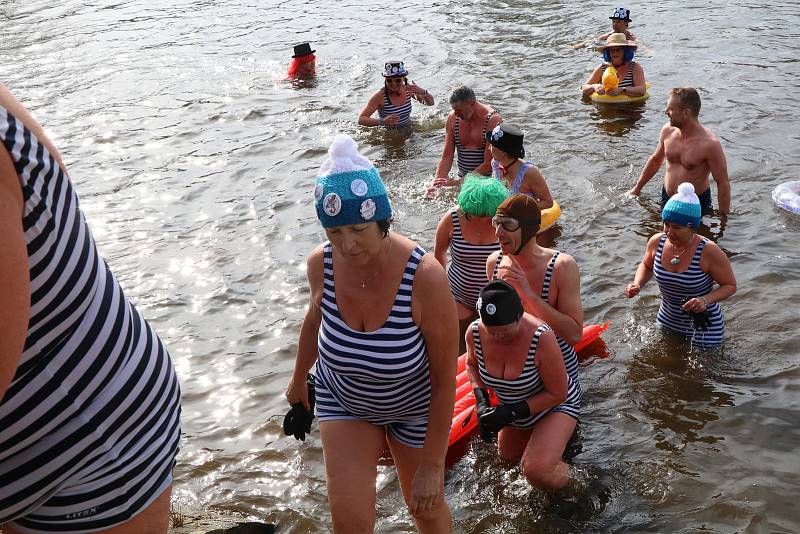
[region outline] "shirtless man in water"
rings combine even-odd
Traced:
[[[487,176],[491,174],[491,153],[484,135],[502,121],[501,115],[487,105],[477,101],[473,90],[465,86],[461,86],[453,90],[449,100],[452,110],[447,119],[445,130],[445,142],[441,157],[435,171],[435,177],[428,189],[428,194],[432,195],[438,187],[460,185],[467,173],[474,172]],[[448,177],[453,163],[454,152],[457,156],[458,179]]]
[[[638,195],[649,180],[657,173],[666,157],[667,162],[662,191],[662,206],[676,192],[679,184],[685,182],[692,183],[699,198],[704,215],[713,212],[709,179],[709,173],[717,183],[719,211],[722,215],[730,212],[731,192],[726,160],[720,141],[710,130],[702,125],[698,119],[701,105],[699,95],[694,88],[673,88],[671,92],[665,112],[669,118],[669,123],[662,128],[656,150],[648,159],[634,187],[627,194]]]

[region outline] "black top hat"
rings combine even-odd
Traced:
[[[628,22],[632,22],[630,18],[630,10],[622,7],[617,7],[612,16],[608,18],[622,20]]]
[[[478,308],[480,318],[484,325],[491,326],[502,326],[514,323],[522,317],[524,310],[519,295],[511,285],[504,281],[499,280],[495,280],[490,282],[482,288],[476,307]]]
[[[485,139],[496,147],[513,156],[519,158],[524,158],[525,152],[523,145],[524,135],[520,129],[513,125],[505,123],[500,123],[491,131],[485,133]]]
[[[312,50],[308,42],[303,43],[298,43],[293,46],[294,52],[293,58],[295,58],[315,53],[315,50]]]

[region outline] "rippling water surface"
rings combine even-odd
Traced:
[[[633,29],[645,45],[638,56],[653,87],[647,103],[619,113],[580,101],[578,88],[599,60],[595,52],[568,45],[607,29],[611,4],[595,2],[349,2],[150,2],[8,1],[0,6],[2,80],[29,106],[60,148],[103,253],[129,295],[167,341],[184,388],[183,439],[173,498],[187,512],[227,514],[278,523],[283,532],[326,532],[330,526],[318,432],[303,444],[282,436],[279,417],[286,409],[282,391],[289,377],[307,296],[303,258],[322,239],[310,195],[315,174],[336,131],[354,136],[386,180],[394,202],[398,229],[430,248],[438,216],[454,202],[451,194],[428,202],[422,193],[439,157],[450,87],[464,82],[526,132],[526,147],[565,210],[553,242],[580,262],[586,322],[612,321],[605,338],[611,357],[583,369],[584,407],[579,439],[569,452],[580,482],[570,511],[527,485],[518,470],[506,468],[480,441],[472,441],[448,471],[447,492],[459,532],[660,531],[793,532],[798,530],[800,365],[796,327],[800,305],[800,218],[773,207],[770,192],[778,183],[799,178],[800,148],[795,90],[800,72],[798,3],[661,2],[632,7]],[[729,254],[740,288],[724,305],[728,341],[720,354],[691,353],[653,328],[659,297],[652,286],[633,302],[621,296],[651,235],[659,228],[657,176],[638,201],[623,198],[656,143],[669,87],[697,85],[703,100],[702,121],[722,139],[733,185],[733,213],[726,222],[706,218],[707,231]],[[386,59],[404,59],[414,79],[438,98],[434,108],[415,107],[413,133],[406,137],[356,126],[357,113],[381,82],[379,68]],[[379,532],[414,531],[390,467],[379,475]],[[318,82],[298,88],[282,80],[293,43],[310,39],[318,54]]]

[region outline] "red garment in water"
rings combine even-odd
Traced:
[[[309,54],[293,58],[289,66],[287,73],[287,77],[293,77],[297,76],[298,71],[301,64],[312,62],[316,59],[314,54]]]

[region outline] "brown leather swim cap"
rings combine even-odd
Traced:
[[[540,227],[541,221],[541,212],[535,200],[530,196],[523,194],[514,194],[503,201],[497,209],[496,215],[516,219],[520,224],[522,232],[522,240],[520,245],[514,254],[518,254],[521,249],[527,244],[530,239],[535,237]]]

